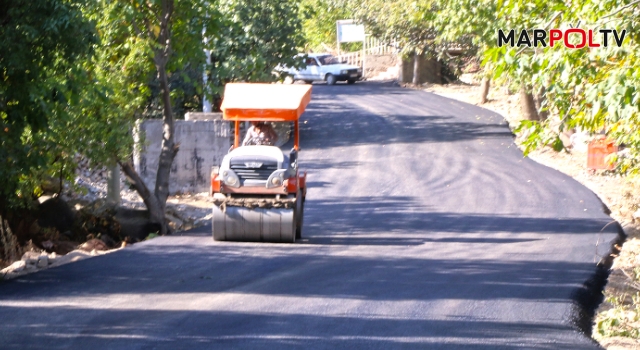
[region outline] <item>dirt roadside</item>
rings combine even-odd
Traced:
[[[50,249],[45,250],[29,242],[23,247],[18,247],[20,253],[17,257],[18,259],[0,270],[0,280],[4,279],[8,280],[46,269],[124,249],[134,242],[128,240],[112,242],[108,245],[104,239],[108,235],[90,234],[85,239],[78,241],[54,241],[53,244],[64,243],[69,249],[58,254]],[[205,225],[211,220],[211,213],[213,202],[208,193],[172,195],[168,198],[165,214],[170,226],[175,234]],[[78,212],[82,211],[86,207],[99,209],[90,209],[94,214],[104,206],[106,194],[106,184],[104,180],[89,176],[78,176],[83,179],[83,186],[87,193],[83,194],[72,190],[67,191],[62,198]],[[120,207],[129,210],[144,210],[145,206],[142,200],[136,192],[125,186],[121,189],[121,199]],[[144,240],[151,239],[158,235],[151,233],[140,238]],[[99,220],[110,217],[106,216],[98,216]]]
[[[604,293],[606,299],[597,310],[594,322],[593,336],[605,349],[640,349],[640,340],[638,336],[640,312],[639,300],[633,300],[632,296],[638,292],[640,272],[640,181],[607,171],[592,171],[586,168],[586,140],[575,140],[574,147],[566,151],[556,152],[549,147],[530,152],[529,157],[540,163],[569,175],[594,192],[611,211],[611,216],[621,224],[627,235],[627,240],[620,249],[620,254],[615,258]],[[504,116],[512,129],[517,126],[522,118],[518,94],[508,94],[505,88],[492,88],[489,95],[489,102],[480,105],[480,85],[470,76],[463,76],[465,83],[442,85],[429,84],[420,88],[426,91],[479,106],[496,112]]]

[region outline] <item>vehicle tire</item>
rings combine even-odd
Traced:
[[[354,79],[350,79],[346,81],[348,82],[346,83],[351,84],[353,84],[357,81]]]
[[[297,203],[295,217],[296,215],[296,233],[295,238],[297,239],[301,239],[302,235],[302,230],[304,214],[304,207],[305,197],[302,196],[300,191],[299,194],[299,199],[301,199],[299,203]]]
[[[335,85],[337,81],[337,79],[334,75],[330,74],[327,74],[326,79],[327,85]]]
[[[304,80],[304,83],[307,84],[312,84],[313,82],[313,80]]]

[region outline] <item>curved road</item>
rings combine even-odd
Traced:
[[[303,241],[296,245],[213,242],[208,228],[156,239],[110,254],[45,271],[0,284],[0,348],[157,348],[161,349],[222,348],[313,348],[582,349],[599,348],[577,328],[583,322],[578,301],[589,302],[590,290],[584,286],[596,273],[596,263],[607,254],[617,232],[596,196],[569,177],[522,157],[503,118],[493,112],[424,92],[398,88],[383,83],[359,83],[355,85],[313,85],[313,100],[303,117],[301,165],[310,171]]]

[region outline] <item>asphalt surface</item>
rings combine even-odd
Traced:
[[[158,238],[106,255],[40,272],[0,284],[0,348],[106,348],[159,349],[226,348],[257,349],[307,348],[580,349],[599,348],[575,326],[581,320],[577,301],[590,293],[584,284],[595,276],[597,262],[607,254],[618,232],[595,195],[572,179],[522,156],[503,118],[493,112],[424,92],[398,88],[390,84],[360,83],[353,85],[313,85],[313,98],[302,120],[300,165],[310,171],[303,238],[298,244],[234,243],[212,241],[209,227],[178,235]]]

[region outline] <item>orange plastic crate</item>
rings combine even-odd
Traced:
[[[608,163],[606,157],[618,151],[618,148],[612,140],[604,138],[601,139],[596,139],[592,141],[588,144],[587,161],[587,168],[592,169],[602,169],[611,170],[615,168],[615,164],[611,163]]]

